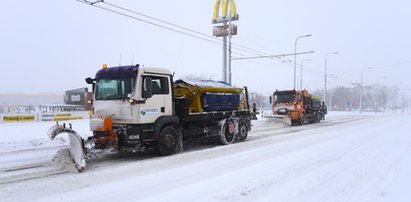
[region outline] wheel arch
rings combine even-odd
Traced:
[[[240,121],[244,121],[246,124],[248,132],[249,131],[251,131],[251,126],[252,128],[251,121],[252,120],[248,119],[242,118],[244,119],[240,119]]]
[[[166,126],[172,125],[176,125],[180,123],[180,120],[178,116],[161,116],[155,121],[153,125],[154,133],[154,139],[157,140],[162,129]]]

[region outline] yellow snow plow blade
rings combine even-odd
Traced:
[[[81,171],[85,168],[86,164],[85,158],[86,156],[86,150],[84,144],[84,140],[78,133],[71,129],[71,125],[70,123],[70,128],[66,128],[65,124],[61,125],[57,124],[49,129],[48,134],[48,135],[51,139],[52,140],[58,135],[62,133],[67,133],[68,135],[70,144],[69,149],[71,155],[78,170]]]

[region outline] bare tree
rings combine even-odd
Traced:
[[[399,96],[399,87],[390,87],[383,85],[378,84],[374,85],[369,85],[363,86],[362,111],[379,112],[383,112],[389,110],[396,110],[400,108],[406,108],[407,104],[405,96]],[[331,110],[346,111],[359,110],[360,102],[361,90],[361,86],[346,87],[340,86],[327,90],[327,98],[331,100],[332,106],[326,106]],[[322,95],[322,90],[313,91],[313,95]]]

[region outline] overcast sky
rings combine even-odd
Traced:
[[[197,39],[86,5],[73,0],[48,0],[26,1],[3,0],[0,9],[1,72],[0,77],[1,93],[24,92],[28,93],[47,92],[63,92],[68,89],[87,87],[83,79],[89,76],[94,77],[96,71],[105,63],[111,66],[132,64],[169,68],[178,77],[193,74],[220,80],[222,68],[222,49],[220,45]],[[238,35],[231,38],[234,43],[270,54],[294,53],[294,42],[298,36],[312,34],[312,37],[298,39],[298,52],[312,50],[316,53],[297,57],[299,74],[300,59],[311,59],[304,62],[303,87],[312,90],[323,89],[325,58],[327,53],[338,51],[340,54],[328,56],[329,89],[336,86],[351,86],[355,82],[360,82],[361,69],[373,67],[364,71],[364,84],[377,83],[404,87],[411,86],[411,50],[411,2],[406,0],[394,0],[388,1],[376,0],[346,1],[328,0],[300,0],[278,1],[266,0],[254,1],[236,0],[240,20],[234,23],[238,25]],[[105,0],[111,3],[210,35],[212,30],[211,20],[213,12],[214,0],[136,1]],[[247,85],[251,90],[267,94],[276,89],[293,89],[293,55],[287,58],[272,59],[236,60],[232,62],[233,84],[237,86]],[[257,56],[256,55],[233,48],[233,57]]]

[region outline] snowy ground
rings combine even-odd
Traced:
[[[1,201],[150,201],[294,201],[327,201],[363,201],[370,202],[381,201],[406,202],[411,201],[411,193],[409,189],[411,182],[411,133],[409,129],[411,114],[373,114],[331,113],[325,121],[318,124],[292,127],[285,127],[270,120],[260,120],[253,122],[254,126],[247,141],[227,146],[203,145],[196,147],[187,147],[183,153],[165,157],[159,157],[148,154],[124,156],[114,152],[105,154],[101,159],[91,159],[83,173],[73,172],[65,158],[52,159],[57,153],[64,154],[68,139],[60,138],[52,142],[47,138],[46,133],[53,123],[36,123],[0,124],[0,197]],[[72,121],[74,129],[87,136],[88,132],[88,121]]]

